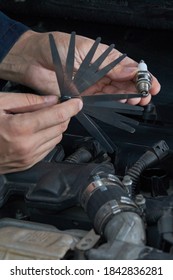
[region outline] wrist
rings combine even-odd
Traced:
[[[22,84],[24,82],[22,82],[24,78],[24,74],[26,70],[28,63],[31,58],[30,56],[25,54],[28,47],[28,43],[30,39],[36,32],[32,31],[33,30],[29,30],[25,32],[24,32],[16,42],[0,64],[0,78],[6,80],[17,82]]]

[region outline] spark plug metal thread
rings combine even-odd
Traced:
[[[139,93],[143,94],[144,97],[148,96],[150,88],[151,88],[152,81],[152,77],[148,70],[146,63],[142,60],[141,60],[138,65],[138,71],[136,75],[136,87]]]

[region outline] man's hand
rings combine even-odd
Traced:
[[[1,124],[0,135],[0,146],[1,150],[0,155],[0,174],[19,171],[27,169],[42,159],[61,141],[63,132],[66,130],[71,117],[77,114],[82,107],[82,103],[80,99],[73,99],[57,105],[57,96],[39,96],[32,94],[10,93],[0,93],[0,120]]]
[[[49,44],[48,33],[39,33],[32,31],[26,31],[13,47],[0,65],[0,76],[5,79],[17,82],[28,86],[42,93],[60,95],[58,86],[55,74],[53,70],[54,69]],[[135,93],[136,91],[134,79],[137,71],[138,63],[128,57],[127,57],[113,69],[104,77],[101,79],[94,85],[84,92],[84,94],[114,93]],[[75,66],[74,72],[76,72],[94,42],[94,41],[88,38],[76,35]],[[52,32],[56,42],[61,58],[63,65],[65,64],[70,37],[70,34],[58,32]],[[160,89],[160,84],[154,76],[153,78],[149,96],[141,99],[131,99],[127,102],[134,104],[146,105],[150,100],[152,95],[154,95],[158,93]],[[101,66],[102,67],[119,57],[122,54],[114,48]],[[93,61],[104,52],[108,46],[104,44],[100,44],[94,56]]]

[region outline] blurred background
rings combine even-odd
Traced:
[[[57,30],[67,32],[76,31],[77,34],[88,36],[94,39],[99,36],[102,38],[102,42],[109,44],[115,43],[116,48],[125,53],[130,57],[138,61],[142,59],[147,63],[149,69],[158,79],[162,86],[160,94],[153,98],[154,103],[170,104],[173,100],[173,87],[172,83],[173,79],[172,62],[172,45],[171,41],[172,37],[173,21],[173,1],[145,1],[117,0],[113,1],[103,0],[80,0],[76,1],[64,0],[8,0],[6,1],[0,0],[0,10],[15,19],[22,22],[35,30],[43,32]]]

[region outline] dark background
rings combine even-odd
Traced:
[[[71,33],[73,31],[80,35],[86,36],[95,39],[99,36],[102,38],[102,42],[108,44],[115,43],[116,48],[130,57],[138,61],[142,59],[147,63],[149,71],[156,76],[161,85],[161,90],[159,94],[152,98],[152,103],[163,108],[158,108],[161,119],[161,123],[150,122],[144,122],[136,128],[136,133],[132,134],[119,130],[113,129],[109,125],[102,124],[103,128],[112,139],[117,143],[126,146],[130,144],[130,149],[132,144],[135,148],[139,145],[151,145],[161,139],[167,141],[168,145],[173,148],[173,84],[172,86],[173,77],[172,64],[173,66],[172,51],[173,45],[172,41],[173,23],[173,1],[125,1],[90,0],[86,1],[82,0],[78,1],[44,0],[31,1],[33,0],[19,1],[0,1],[0,9],[11,17],[29,26],[33,29],[40,32],[57,30]],[[72,130],[75,134],[75,125]]]
[[[156,103],[172,103],[173,99],[173,87],[172,82],[173,78],[172,63],[172,50],[173,14],[173,1],[124,1],[90,0],[86,1],[82,0],[80,1],[42,0],[32,1],[34,0],[18,1],[11,0],[5,1],[0,0],[0,9],[8,15],[13,18],[20,21],[34,29],[40,31],[50,31],[57,30],[67,32],[77,31],[76,33],[96,39],[96,37],[101,36],[103,42],[108,44],[115,43],[117,49],[138,61],[142,59],[147,63],[149,69],[158,79],[162,86],[161,91],[153,100]]]

